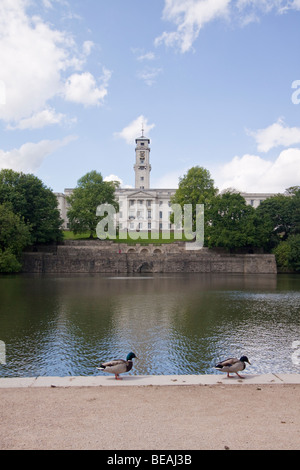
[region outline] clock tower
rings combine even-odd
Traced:
[[[136,150],[135,148],[136,156],[136,162],[134,166],[135,174],[135,189],[150,189],[150,173],[151,169],[150,160],[150,149],[149,145],[151,140],[145,137],[144,136],[144,131],[142,128],[142,136],[136,139]]]

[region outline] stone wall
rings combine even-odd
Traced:
[[[256,274],[256,273],[277,274],[277,269],[274,255],[256,254],[228,254],[204,248],[198,251],[186,251],[184,243],[145,246],[141,245],[130,246],[123,244],[114,244],[110,242],[79,242],[67,243],[54,247],[45,248],[23,254],[23,273],[142,273],[169,273],[178,272],[223,273]]]

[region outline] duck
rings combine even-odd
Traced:
[[[97,367],[97,369],[106,372],[110,373],[115,375],[115,379],[117,380],[121,380],[123,379],[119,376],[122,372],[123,373],[129,372],[132,369],[133,363],[132,359],[134,358],[138,359],[134,353],[130,352],[127,356],[126,360],[120,359],[116,359],[100,364],[100,367]]]
[[[243,378],[245,378],[238,373],[238,372],[244,370],[246,366],[246,361],[250,366],[251,364],[248,359],[247,356],[242,356],[240,359],[236,358],[229,358],[215,365],[216,369],[222,372],[227,372],[227,377],[230,378],[230,373],[235,373],[238,377]]]

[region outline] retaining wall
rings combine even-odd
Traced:
[[[277,274],[277,268],[274,255],[264,254],[228,254],[204,248],[198,251],[191,251],[185,250],[184,244],[156,245],[143,246],[139,245],[133,246],[113,244],[104,242],[96,243],[83,243],[77,242],[47,248],[43,247],[42,251],[23,253],[23,273],[160,273],[183,272],[216,273],[267,274]]]

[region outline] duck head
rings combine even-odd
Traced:
[[[248,359],[247,356],[242,356],[240,359],[241,362],[247,362],[250,366],[251,364]]]
[[[127,361],[134,359],[132,358],[137,358],[135,354],[132,352],[130,352],[127,356]]]

